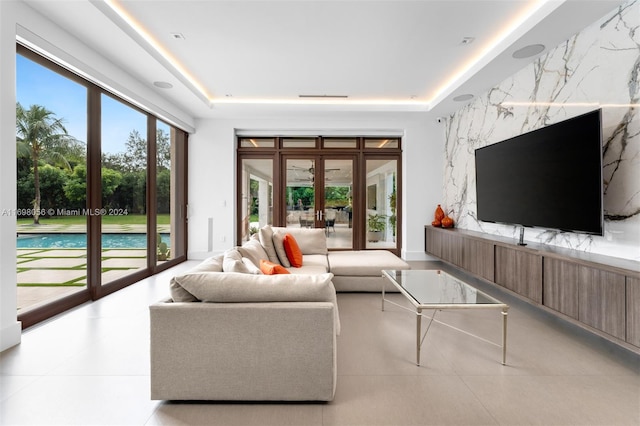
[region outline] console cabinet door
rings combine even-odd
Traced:
[[[626,306],[627,310],[626,314],[627,320],[626,341],[631,344],[640,347],[640,279],[638,278],[626,277]]]
[[[579,266],[578,276],[579,288],[579,320],[584,323],[618,338],[624,340],[626,336],[626,305],[625,301],[626,295],[625,276],[610,272],[584,266]]]
[[[495,282],[500,285],[532,300],[538,303],[542,304],[542,256],[529,253],[500,246],[496,246],[495,257],[496,262],[495,275]]]
[[[562,313],[575,319],[579,319],[578,282],[578,273],[579,269],[577,264],[560,260],[549,258],[544,258],[544,281],[543,304],[548,307]]]
[[[425,251],[430,254],[439,258],[442,258],[442,233],[438,231],[432,227],[425,227]]]
[[[446,261],[462,268],[463,237],[454,233],[445,230],[441,232],[442,250],[442,258]]]
[[[463,240],[463,252],[462,267],[471,272],[490,281],[494,281],[494,269],[495,259],[494,244],[477,240],[472,238],[468,238]]]

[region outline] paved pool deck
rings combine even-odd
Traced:
[[[86,288],[87,282],[87,260],[86,249],[65,249],[25,248],[17,250],[17,309],[21,310],[35,307],[42,304],[73,293]],[[147,254],[145,249],[119,249],[102,249],[102,282],[107,283],[146,267]],[[17,234],[49,234],[72,233],[86,233],[86,225],[51,225],[47,224],[39,225],[27,224],[17,226]],[[128,225],[105,225],[101,228],[103,233],[146,233],[146,225]],[[159,225],[157,230],[161,233],[170,233],[170,225]]]

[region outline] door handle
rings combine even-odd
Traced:
[[[322,210],[318,210],[316,214],[316,218],[318,221],[322,221],[323,216],[323,212]]]

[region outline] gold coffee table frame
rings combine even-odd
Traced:
[[[434,321],[502,349],[502,364],[506,365],[507,331],[507,315],[509,306],[457,278],[452,276],[441,270],[382,270],[382,276],[389,280],[408,300],[415,307],[415,311],[385,298],[385,285],[382,286],[382,311],[384,311],[385,301],[406,310],[416,314],[416,364],[420,366],[421,347],[431,325]],[[435,319],[436,312],[444,309],[500,309],[502,314],[502,344],[496,343]],[[430,320],[423,335],[421,330],[422,326],[422,316]],[[430,317],[421,312],[426,309],[435,311]]]

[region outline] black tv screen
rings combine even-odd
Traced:
[[[603,231],[602,146],[601,111],[598,110],[475,150],[477,205],[477,218],[483,221],[601,235]]]

